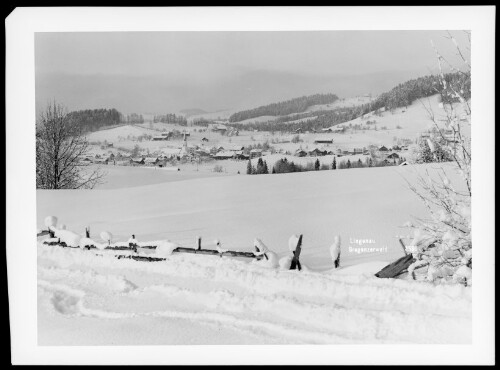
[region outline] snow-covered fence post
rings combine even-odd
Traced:
[[[54,238],[55,236],[55,230],[57,223],[57,217],[53,216],[47,216],[44,221],[46,227],[47,227],[49,234],[50,238]]]
[[[403,249],[404,254],[406,255],[408,254],[406,250],[406,247],[401,238],[398,238],[399,242],[401,245]]]
[[[137,253],[138,242],[137,241],[135,238],[135,234],[132,234],[132,236],[130,240],[129,238],[128,245],[135,253]]]
[[[290,270],[298,269],[300,272],[301,268],[301,265],[299,259],[301,250],[302,238],[302,234],[301,234],[298,239],[297,245],[295,249],[292,253],[293,253],[293,257],[291,263]]]
[[[335,236],[333,245],[330,247],[330,251],[333,263],[334,263],[334,267],[336,268],[340,267],[340,259],[341,245],[340,236],[336,235],[338,236]]]

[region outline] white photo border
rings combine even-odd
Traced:
[[[495,87],[494,83],[495,29],[495,7],[423,7],[299,7],[129,8],[88,7],[56,8],[16,8],[6,20],[6,116],[7,252],[12,364],[17,364],[294,364],[445,364],[454,365],[477,364],[494,364],[494,327],[494,149]],[[53,347],[37,345],[37,255],[34,240],[36,228],[35,153],[35,91],[34,32],[64,32],[169,31],[245,31],[339,30],[470,30],[472,35],[472,69],[473,109],[472,144],[473,158],[472,175],[474,185],[472,207],[473,238],[479,252],[474,255],[473,320],[473,343],[469,345],[363,345],[183,346],[63,346]]]

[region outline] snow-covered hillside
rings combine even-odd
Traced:
[[[400,226],[412,216],[426,216],[424,207],[407,187],[404,178],[414,179],[413,167],[384,167],[276,175],[211,177],[109,190],[75,191],[37,191],[37,220],[41,229],[45,215],[56,215],[71,230],[81,233],[90,225],[91,236],[97,238],[101,230],[109,230],[117,241],[126,241],[133,233],[139,241],[169,239],[186,247],[194,247],[199,235],[205,248],[215,248],[214,239],[220,239],[225,249],[251,251],[254,238],[258,237],[281,258],[291,255],[287,242],[291,234],[303,234],[302,272],[271,269],[263,263],[216,257],[173,254],[167,261],[152,263],[115,259],[112,251],[104,251],[100,257],[91,251],[38,245],[38,319],[40,344],[168,344],[319,343],[462,343],[471,341],[471,288],[375,278],[372,274],[404,254],[395,235],[407,235]],[[341,269],[334,270],[329,251],[336,234],[341,236]],[[373,240],[370,244],[360,245],[358,240]]]

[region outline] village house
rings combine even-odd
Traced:
[[[261,157],[262,155],[262,149],[252,149],[250,152],[250,158]]]
[[[210,140],[208,138],[204,137],[200,140],[203,142],[207,142]]]
[[[156,157],[148,157],[144,159],[144,164],[149,165],[155,166],[157,164],[158,160],[158,158]]]
[[[384,146],[380,146],[378,150],[382,152],[386,152],[389,151],[387,147]]]
[[[224,125],[220,124],[211,124],[210,129],[215,132],[225,133],[228,129],[228,127]]]
[[[137,157],[133,158],[130,158],[130,164],[135,165],[143,165],[145,163],[145,159],[142,157]]]
[[[399,155],[396,153],[392,153],[388,155],[387,158],[390,159],[399,159]]]
[[[235,154],[235,158],[238,159],[243,160],[247,160],[251,157],[250,156],[249,154],[246,154],[242,151],[236,151]]]
[[[199,148],[195,150],[195,154],[201,157],[205,156],[205,157],[210,155],[210,150],[203,148]]]
[[[307,156],[308,153],[302,149],[299,149],[293,154],[298,157],[303,157]]]
[[[318,148],[316,148],[308,152],[309,156],[322,156],[326,155],[326,151],[324,151]]]
[[[318,144],[322,143],[320,144],[331,144],[333,143],[333,139],[329,138],[316,138],[314,141],[314,143]]]
[[[162,135],[152,136],[152,141],[167,141],[169,137],[167,136]]]
[[[93,162],[93,163],[98,164],[105,164],[107,165],[109,161],[108,158],[96,158]]]
[[[229,159],[233,158],[235,156],[235,152],[231,151],[218,151],[214,156],[214,158],[218,160]]]

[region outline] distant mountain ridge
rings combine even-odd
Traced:
[[[187,118],[190,117],[190,116],[203,114],[210,113],[202,109],[196,108],[190,108],[188,109],[183,109],[178,112],[182,114]]]

